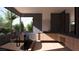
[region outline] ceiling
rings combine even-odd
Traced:
[[[14,7],[18,12],[23,13],[42,13],[45,12],[43,13],[47,12],[58,13],[59,13],[65,10],[70,11],[72,11],[73,7]]]

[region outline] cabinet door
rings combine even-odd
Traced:
[[[76,26],[75,24],[76,28],[76,36],[79,36],[79,7],[76,7],[75,10],[75,20],[76,24],[75,22]]]
[[[51,32],[55,33],[59,33],[61,31],[60,28],[60,14],[51,14]]]
[[[69,14],[67,14],[64,12],[56,14],[51,14],[51,32],[56,33],[68,33],[69,31]]]
[[[60,27],[61,25],[61,33],[66,34],[70,33],[69,32],[69,14],[65,13],[61,13],[61,20],[60,25],[61,23]]]
[[[69,18],[69,14],[65,14],[65,19],[64,23],[65,21],[64,32],[65,34],[69,34],[69,23],[70,19]]]
[[[69,14],[67,12],[66,14],[64,10],[61,14],[60,12],[60,24],[61,32],[60,33],[64,34],[68,34],[69,32]]]
[[[65,11],[64,11],[60,13],[60,29],[61,29],[60,33],[64,33],[65,31]]]

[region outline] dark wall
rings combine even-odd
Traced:
[[[34,26],[40,30],[41,32],[42,30],[42,14],[40,13],[28,13],[26,14],[21,14],[21,17],[33,17],[33,26]]]

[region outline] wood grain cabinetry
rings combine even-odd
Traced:
[[[79,39],[77,38],[72,37],[64,35],[58,34],[59,40],[57,41],[64,43],[64,45],[74,51],[79,51]]]

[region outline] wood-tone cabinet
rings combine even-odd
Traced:
[[[79,7],[76,7],[75,10],[75,26],[76,32],[76,36],[79,37]]]
[[[56,33],[67,34],[69,31],[69,14],[67,13],[64,12],[66,11],[59,13],[52,13],[51,16],[51,31],[52,33]]]

